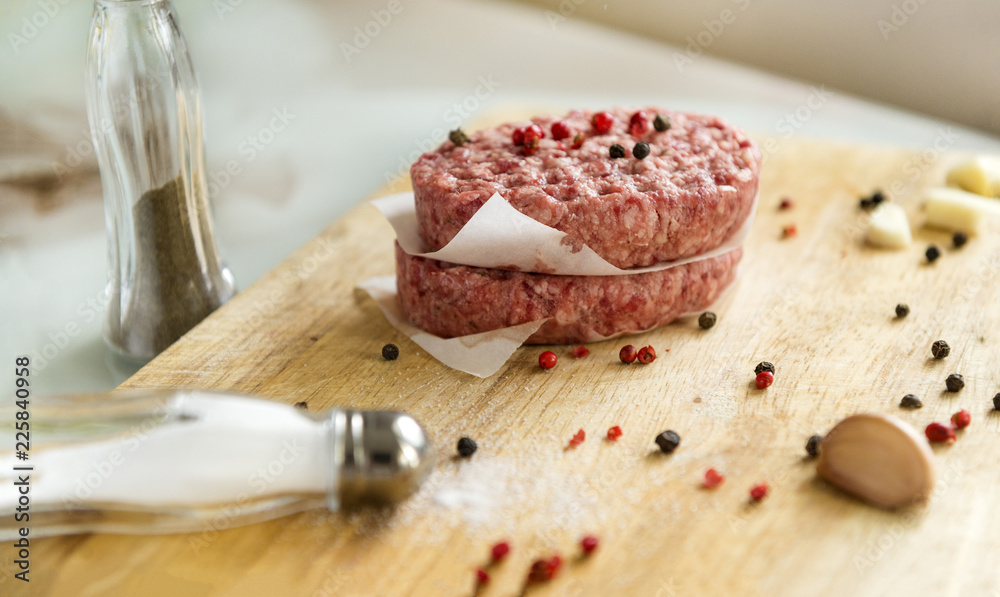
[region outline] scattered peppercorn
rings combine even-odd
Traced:
[[[677,433],[671,430],[667,430],[656,436],[655,441],[663,453],[672,453],[679,445],[681,438]]]
[[[582,345],[579,345],[573,348],[573,355],[577,358],[581,358],[586,356],[590,353],[589,349]]]
[[[886,197],[881,190],[877,190],[872,193],[871,200],[874,206],[877,206],[885,201],[886,201]]]
[[[637,352],[636,348],[632,345],[626,345],[620,349],[619,356],[620,360],[624,363],[629,364],[633,363],[637,357]]]
[[[656,354],[655,349],[651,346],[645,346],[647,347],[640,348],[637,353],[637,360],[642,364],[648,364],[652,362],[656,359]]]
[[[461,437],[457,444],[457,450],[459,455],[465,458],[468,458],[476,452],[478,447],[476,442],[472,439],[468,437]]]
[[[964,379],[961,374],[950,374],[946,379],[946,386],[948,391],[954,393],[959,391],[963,389],[965,385]]]
[[[569,443],[572,447],[576,447],[580,445],[584,442],[586,438],[586,434],[584,430],[580,428],[576,433],[571,439]]]
[[[952,241],[954,248],[960,248],[964,246],[967,242],[968,238],[966,233],[960,231],[953,234]]]
[[[383,346],[382,349],[382,355],[383,359],[388,361],[392,361],[397,359],[399,355],[399,348],[395,345],[390,343]]]
[[[791,209],[794,205],[792,199],[786,197],[781,200],[779,204],[779,210],[787,210]]]
[[[654,129],[658,132],[665,132],[671,128],[671,123],[670,119],[659,114],[657,114],[653,122]]]
[[[921,400],[915,395],[911,394],[906,394],[901,400],[899,404],[900,408],[913,409],[917,409],[922,408],[923,405]]]
[[[551,125],[551,135],[554,140],[559,140],[567,138],[571,135],[572,132],[568,125],[563,121],[559,121]]]
[[[300,408],[306,410],[308,410],[308,405],[305,401],[301,401],[294,404],[295,407]]]
[[[750,493],[751,499],[756,502],[760,502],[762,500],[767,496],[769,489],[767,483],[761,483],[751,488]]]
[[[872,209],[875,206],[870,198],[861,198],[859,202],[859,207],[862,209],[867,211]]]
[[[910,307],[906,304],[901,303],[896,305],[895,311],[897,318],[905,318],[910,312]]]
[[[938,340],[933,343],[931,349],[932,354],[934,358],[939,360],[947,357],[950,353],[950,347],[945,340]]]
[[[596,536],[592,535],[586,535],[581,539],[580,543],[582,551],[585,555],[589,555],[596,550],[599,544],[599,540]]]
[[[712,489],[720,485],[725,480],[725,476],[720,473],[714,468],[709,468],[704,474],[703,484],[707,489]]]
[[[539,365],[542,369],[551,369],[555,367],[558,361],[558,357],[554,352],[550,351],[545,351],[539,355],[538,361]]]
[[[488,583],[490,579],[489,574],[481,568],[476,570],[476,574],[477,584],[482,585]]]
[[[755,383],[757,389],[765,389],[773,384],[774,378],[774,374],[768,371],[763,371],[756,376]]]
[[[782,238],[794,238],[797,234],[797,226],[793,224],[783,227],[782,232]]]
[[[762,372],[767,371],[773,374],[775,373],[775,366],[771,362],[763,361],[756,366],[754,371],[757,376]]]
[[[930,245],[925,252],[926,260],[927,258],[928,263],[932,263],[938,259],[941,255],[940,249],[935,245]]]
[[[450,131],[449,136],[450,141],[457,146],[460,146],[468,142],[469,142],[469,138],[460,127],[454,130]]]
[[[608,429],[607,434],[607,439],[611,441],[617,441],[623,434],[621,427],[616,425]]]
[[[579,149],[583,145],[585,138],[582,132],[578,132],[575,136],[571,147],[574,149]]]
[[[504,559],[509,553],[511,549],[510,545],[508,541],[501,541],[493,546],[491,549],[491,558],[493,562],[498,562]]]
[[[626,154],[625,150],[623,146],[619,144],[613,144],[609,149],[609,154],[611,158],[624,158]]]
[[[533,124],[524,129],[524,140],[523,144],[528,154],[533,154],[538,148],[540,139],[544,138],[545,135],[543,130],[539,125]]]
[[[592,124],[598,134],[603,134],[608,132],[611,128],[614,122],[614,118],[609,112],[599,112],[592,117]]]
[[[715,325],[717,321],[717,317],[714,312],[706,311],[700,315],[698,322],[699,327],[706,330],[711,328]]]
[[[925,429],[925,434],[928,440],[933,443],[940,443],[954,440],[956,436],[953,428],[937,422],[932,422]]]
[[[638,111],[632,115],[630,119],[629,130],[633,136],[640,136],[649,131],[649,123],[647,114],[643,111]]]
[[[993,400],[994,410],[1000,411],[1000,393],[998,393],[994,396]]]
[[[552,580],[558,573],[562,565],[562,558],[558,555],[554,555],[548,559],[537,559],[531,566],[527,579],[529,583],[537,583]]]
[[[516,128],[512,133],[511,139],[513,144],[516,146],[524,145],[524,136],[525,128]]]
[[[966,409],[961,409],[961,410],[953,414],[951,418],[952,423],[955,429],[963,429],[969,426],[971,422],[971,415]]]
[[[650,154],[650,146],[645,142],[639,142],[634,146],[633,150],[633,154],[637,159],[642,160]]]
[[[807,441],[805,448],[807,453],[810,457],[817,457],[819,453],[820,447],[823,437],[817,434],[811,436]]]

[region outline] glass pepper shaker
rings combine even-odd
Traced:
[[[218,249],[209,205],[202,135],[200,94],[188,51],[169,0],[95,0],[87,60],[87,101],[89,121],[101,174],[108,239],[109,274],[104,335],[106,343],[119,355],[137,363],[149,361],[236,293],[235,282]]]

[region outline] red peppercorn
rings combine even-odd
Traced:
[[[720,473],[714,468],[709,468],[704,475],[704,487],[711,489],[717,487],[725,480],[725,476]]]
[[[614,122],[614,118],[609,112],[599,112],[593,116],[592,124],[598,134],[603,134],[608,132],[611,128]]]
[[[558,357],[554,352],[550,351],[545,351],[539,355],[538,361],[539,365],[542,369],[550,369],[555,367],[558,361]]]
[[[651,363],[656,359],[656,355],[655,350],[652,346],[645,346],[647,347],[640,348],[637,354],[637,359],[640,363],[645,364]]]
[[[791,238],[797,236],[797,227],[793,224],[794,225],[785,226],[782,230],[782,238]]]
[[[955,429],[963,429],[971,424],[971,414],[967,410],[963,409],[952,415],[951,420]]]
[[[535,561],[530,568],[528,578],[528,582],[542,582],[552,580],[558,573],[562,565],[562,558],[558,555],[554,555],[548,559],[540,559]]]
[[[572,133],[568,125],[563,121],[559,121],[552,125],[551,129],[552,139],[559,140],[568,138]]]
[[[761,371],[756,377],[755,382],[757,389],[764,389],[768,387],[773,383],[774,379],[774,375],[769,371]]]
[[[611,441],[617,441],[623,434],[621,427],[616,425],[608,429],[607,434],[607,439]]]
[[[637,357],[637,353],[636,348],[632,345],[627,345],[622,347],[619,354],[620,359],[623,363],[630,364],[634,362]]]
[[[753,487],[750,491],[750,495],[753,501],[758,502],[762,500],[767,496],[769,489],[767,483],[762,483]]]
[[[779,205],[779,210],[786,210],[791,209],[794,205],[793,201],[788,197],[782,199]]]
[[[493,546],[491,549],[491,558],[494,562],[498,562],[504,559],[509,553],[511,549],[509,542],[505,541],[501,541]]]
[[[534,124],[524,129],[524,145],[528,153],[533,153],[538,147],[540,139],[544,138],[544,132],[540,126]]]
[[[582,428],[570,439],[570,444],[572,447],[576,447],[580,445],[585,442],[586,436],[585,432]]]
[[[579,149],[583,145],[585,138],[582,132],[578,132],[575,136],[571,147],[574,149]]]
[[[487,572],[480,568],[476,572],[477,583],[481,585],[489,582],[490,578]]]
[[[584,346],[580,345],[573,348],[573,355],[578,358],[581,358],[588,355],[591,351]]]
[[[941,443],[955,440],[956,437],[954,429],[950,426],[935,422],[934,422],[925,427],[925,434],[929,441],[933,443]]]
[[[524,138],[525,128],[518,128],[513,131],[511,139],[514,145],[519,146],[524,144]]]
[[[593,535],[587,535],[582,538],[580,544],[582,550],[584,554],[589,554],[596,550],[599,544],[599,538]]]
[[[640,136],[648,132],[650,126],[648,117],[644,111],[639,111],[631,115],[629,127],[630,133],[635,136]]]

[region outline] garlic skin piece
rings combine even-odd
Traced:
[[[929,498],[935,484],[933,456],[926,440],[909,425],[894,416],[863,412],[840,421],[821,441],[817,470],[819,476],[840,489],[878,507],[889,509],[899,508]]]
[[[989,156],[978,156],[955,166],[948,172],[946,180],[947,184],[957,186],[969,192],[984,196],[991,197],[1000,194],[1000,158]]]
[[[993,214],[1000,214],[1000,202],[985,198],[979,195],[958,189],[952,188],[937,187],[928,189],[924,192],[926,220],[927,225],[952,231],[961,231],[971,235],[978,233],[980,223],[984,215]]]
[[[900,205],[892,203],[882,203],[870,214],[870,223],[867,233],[867,241],[875,246],[893,249],[900,249],[908,247],[912,241],[911,233],[905,210]]]

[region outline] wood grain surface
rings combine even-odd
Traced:
[[[514,550],[504,562],[486,568],[493,579],[477,593],[483,596],[518,596],[531,561],[559,552],[567,562],[556,580],[529,588],[527,595],[673,596],[694,595],[998,595],[1000,590],[999,421],[990,401],[1000,388],[1000,239],[996,221],[961,250],[950,249],[950,235],[920,228],[919,189],[943,181],[943,169],[955,156],[782,139],[766,154],[759,211],[735,289],[715,307],[719,324],[705,332],[690,318],[629,340],[655,346],[660,357],[648,366],[623,366],[616,357],[623,340],[592,344],[589,356],[575,360],[569,347],[553,347],[561,361],[549,372],[536,366],[541,347],[522,347],[497,374],[485,380],[447,369],[394,330],[356,283],[393,271],[391,230],[372,206],[360,205],[176,343],[126,383],[126,387],[196,387],[238,391],[289,403],[306,401],[313,412],[337,406],[404,409],[425,423],[441,453],[434,474],[419,494],[397,508],[333,514],[315,511],[248,527],[169,536],[88,535],[34,541],[32,582],[28,593],[11,579],[7,560],[0,593],[49,595],[318,596],[474,595],[476,567],[487,566],[492,543],[509,538]],[[861,503],[818,480],[804,450],[806,439],[856,411],[892,412],[921,430],[930,421],[943,421],[960,408],[970,409],[974,421],[953,446],[934,447],[939,483],[929,505],[889,513]],[[914,246],[899,252],[875,250],[863,244],[864,217],[856,200],[876,188],[893,189],[915,224]],[[776,363],[776,382],[764,392],[753,388],[753,367],[762,359]],[[652,439],[666,428],[679,432],[683,442],[673,455],[660,455]],[[480,450],[466,462],[453,458],[455,442],[464,434],[477,439]],[[700,487],[703,472],[711,466],[727,475],[724,484],[711,492]],[[579,558],[578,540],[589,532],[601,537],[601,545],[590,558]],[[772,491],[761,504],[748,503],[749,487],[766,480]],[[963,373],[967,387],[956,395],[944,392],[946,375]],[[896,404],[908,392],[922,397],[924,409],[904,412]],[[947,339],[952,355],[941,362],[931,359],[931,342]],[[380,349],[387,341],[399,344],[401,357],[392,363],[381,360]],[[922,253],[931,241],[943,247],[942,259],[927,266]],[[588,439],[577,449],[567,449],[568,440],[582,427]],[[602,438],[613,424],[625,432],[616,444]],[[894,306],[908,302],[911,315],[896,320]],[[795,224],[798,236],[782,240],[781,228]],[[776,209],[786,195],[796,203],[790,211]]]

